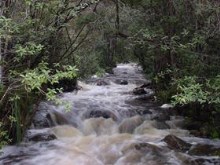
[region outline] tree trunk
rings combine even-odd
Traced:
[[[2,59],[2,39],[0,36],[0,84],[2,81],[2,63],[1,65]],[[3,15],[3,1],[0,1],[0,17],[4,16]]]
[[[118,35],[120,31],[120,23],[119,10],[119,0],[117,0],[115,1],[116,9],[116,19],[115,26],[117,33],[116,31],[117,35]]]

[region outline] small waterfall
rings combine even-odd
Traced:
[[[162,114],[162,116],[158,116],[165,109],[162,109],[148,97],[149,93],[153,93],[151,89],[147,89],[147,94],[137,95],[133,94],[132,90],[138,86],[149,83],[143,75],[140,67],[135,64],[119,64],[114,70],[114,74],[107,74],[101,78],[93,77],[81,83],[82,89],[77,92],[66,93],[59,97],[64,101],[68,101],[71,105],[71,109],[67,112],[64,106],[57,106],[47,102],[42,102],[39,106],[39,112],[35,117],[33,125],[27,132],[27,138],[20,146],[8,146],[3,149],[0,158],[0,164],[33,165],[125,165],[175,165],[202,164],[220,162],[219,157],[208,155],[191,155],[187,152],[198,143],[220,146],[220,141],[214,141],[192,137],[187,130],[181,129],[183,119],[180,117],[167,117]],[[174,135],[180,138],[187,142],[177,143],[182,141],[169,135]],[[172,143],[168,144],[170,136]],[[180,145],[187,145],[183,147]]]

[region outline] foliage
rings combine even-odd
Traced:
[[[183,77],[185,78],[176,81],[178,90],[181,91],[178,94],[173,96],[174,102],[174,104],[180,104],[182,105],[187,104],[193,102],[198,102],[203,104],[204,103],[207,101],[207,92],[204,92],[203,89],[203,85],[197,82],[195,77]]]
[[[18,1],[11,3],[3,3],[0,18],[0,50],[1,67],[3,71],[1,76],[0,101],[0,107],[1,111],[0,116],[2,123],[0,130],[2,134],[1,139],[3,142],[3,136],[7,136],[5,130],[7,130],[8,139],[12,139],[12,142],[18,142],[21,140],[25,130],[30,123],[31,118],[36,110],[37,105],[39,101],[46,98],[60,104],[60,102],[56,97],[57,92],[62,92],[61,88],[57,89],[55,86],[63,79],[75,79],[77,70],[76,71],[75,62],[73,54],[80,46],[84,41],[88,34],[86,31],[86,20],[80,24],[85,24],[82,29],[76,29],[80,27],[71,27],[79,14],[91,6],[99,2],[97,1],[82,1],[78,3],[69,0],[63,1],[58,0],[50,1],[40,1],[26,0],[24,1]]]
[[[139,1],[132,0],[128,1],[122,1],[134,7],[131,12],[138,14],[138,18],[134,16],[133,23],[127,28],[131,30],[131,46],[133,46],[135,56],[138,58],[140,63],[148,74],[153,72],[154,82],[158,91],[163,90],[168,90],[173,86],[172,82],[173,80],[178,81],[187,80],[183,77],[206,77],[209,79],[214,79],[219,73],[220,69],[218,64],[219,60],[219,51],[215,51],[219,49],[219,37],[220,33],[219,28],[219,2],[208,1],[202,2],[204,1],[172,0],[168,1],[162,0],[154,0],[156,1],[143,0]],[[201,88],[208,88],[206,84],[189,81],[187,86],[182,87],[188,95],[185,98],[181,97],[186,103],[193,98],[200,101],[207,99],[197,96],[205,94]],[[176,88],[176,92],[180,91]],[[180,85],[175,87],[180,88]],[[195,92],[197,94],[191,94]]]
[[[219,75],[214,78],[210,79],[206,79],[205,82],[199,82],[199,81],[198,77],[184,77],[183,79],[179,79],[174,82],[175,83],[177,84],[178,92],[179,90],[178,94],[174,95],[173,98],[173,103],[183,105],[188,104],[193,102],[197,102],[201,104],[205,104],[203,103],[218,105],[220,104],[220,94],[219,96],[220,90],[220,77]]]
[[[36,109],[34,105],[44,98],[60,103],[56,98],[56,94],[63,91],[60,87],[56,87],[62,80],[76,78],[76,73],[83,78],[95,74],[101,74],[112,69],[117,62],[138,61],[142,66],[145,72],[153,78],[156,91],[160,101],[172,101],[177,105],[185,105],[196,102],[202,105],[211,105],[217,111],[220,106],[219,96],[220,80],[219,50],[220,40],[219,2],[210,0],[203,1],[197,0],[192,1],[188,0],[127,0],[115,1],[83,0],[78,2],[69,0],[62,1],[58,0],[46,1],[25,0],[6,4],[2,6],[0,18],[0,62],[2,70],[0,89],[0,117],[2,121],[0,129],[0,137],[6,137],[5,129],[8,129],[9,139],[15,137],[12,141],[21,140],[23,132],[30,122],[31,116]]]
[[[8,132],[4,130],[3,130],[2,126],[3,124],[4,123],[0,122],[0,140],[1,138],[0,147],[1,150],[1,147],[7,144],[8,144],[9,140],[10,141],[8,137]]]
[[[219,135],[220,127],[219,123],[220,103],[220,77],[218,74],[216,77],[208,79],[202,79],[195,76],[190,76],[175,80],[173,83],[173,85],[177,86],[178,92],[174,95],[172,97],[172,103],[177,106],[187,107],[191,107],[189,109],[185,109],[185,111],[190,111],[189,113],[187,112],[183,112],[189,116],[193,121],[197,120],[201,122],[201,130],[207,135],[213,138],[220,138],[220,133]],[[203,117],[206,116],[205,118]]]
[[[211,137],[218,137],[219,127],[219,119],[215,118],[219,115],[220,104],[219,99],[219,77],[220,69],[219,64],[220,28],[219,19],[220,5],[219,1],[214,1],[210,0],[202,1],[196,0],[192,1],[188,0],[139,0],[123,0],[124,3],[131,7],[132,22],[127,28],[130,32],[130,45],[134,51],[134,54],[146,73],[152,77],[157,96],[159,101],[166,102],[172,101],[178,108],[181,104],[182,109],[189,112],[182,112],[194,120],[199,120],[200,117],[207,116],[206,121],[202,121],[201,127],[207,127],[207,131]]]

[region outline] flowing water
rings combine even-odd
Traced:
[[[133,95],[132,90],[136,87],[147,82],[142,73],[142,69],[135,64],[119,64],[114,70],[114,74],[105,75],[102,79],[94,77],[83,83],[81,83],[82,89],[77,92],[66,93],[59,97],[63,100],[68,101],[71,105],[71,110],[67,112],[63,106],[56,106],[48,102],[42,102],[38,108],[42,111],[50,111],[49,115],[45,115],[51,127],[47,128],[40,128],[33,127],[27,131],[27,134],[46,133],[55,135],[58,138],[50,141],[41,141],[37,142],[29,141],[25,141],[18,146],[9,146],[4,148],[0,157],[0,164],[31,165],[137,165],[170,165],[205,164],[219,164],[219,157],[207,156],[190,156],[185,152],[181,152],[170,149],[162,139],[167,135],[172,134],[194,145],[197,143],[212,144],[220,147],[220,142],[190,136],[188,131],[179,128],[182,122],[182,117],[171,117],[171,120],[164,120],[163,122],[156,120],[158,113],[163,110],[147,97],[153,94],[153,90],[147,89],[148,94],[142,95]]]

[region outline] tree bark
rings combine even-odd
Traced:
[[[1,65],[2,59],[2,39],[0,36],[0,84],[2,81],[2,63]],[[0,1],[0,17],[4,16],[3,15],[3,1]]]
[[[116,9],[116,21],[115,26],[117,33],[118,34],[120,30],[120,23],[119,10],[119,0],[117,0],[115,1]]]

